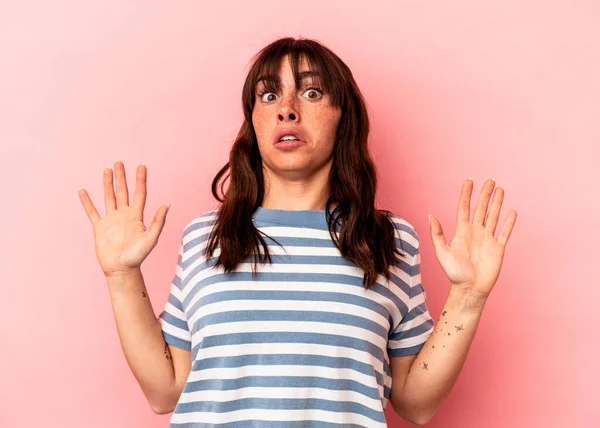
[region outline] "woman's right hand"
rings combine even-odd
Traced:
[[[165,205],[160,207],[148,228],[144,226],[143,215],[146,198],[146,179],[147,173],[146,166],[142,164],[137,167],[135,192],[132,205],[130,206],[124,166],[122,162],[118,161],[114,163],[116,182],[116,198],[113,186],[113,170],[109,168],[105,169],[103,179],[106,216],[101,218],[85,189],[79,189],[78,195],[91,223],[93,229],[96,255],[102,270],[107,277],[122,274],[126,274],[140,268],[141,264],[156,245],[160,234],[163,228],[169,206]]]

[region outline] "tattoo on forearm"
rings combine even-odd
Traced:
[[[422,365],[423,363],[423,368],[424,370],[428,370],[428,363],[423,362]]]
[[[448,311],[443,311],[442,316],[445,316],[447,312]]]
[[[462,323],[460,326],[455,326],[457,332],[460,331],[464,330]]]
[[[164,352],[167,360],[170,360],[171,359],[167,343],[165,341],[165,347]]]
[[[143,290],[142,292],[142,296],[145,298],[147,296],[145,292]]]

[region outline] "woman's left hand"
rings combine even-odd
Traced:
[[[437,259],[451,283],[452,289],[464,292],[473,292],[477,295],[487,298],[498,278],[507,243],[517,218],[517,213],[514,209],[510,211],[498,238],[494,237],[505,191],[500,187],[496,188],[489,212],[488,205],[496,182],[490,178],[484,185],[475,210],[473,221],[469,222],[471,198],[474,182],[468,178],[463,184],[457,210],[457,225],[455,235],[449,246],[446,242],[441,224],[435,217],[431,216],[430,223],[430,232]]]

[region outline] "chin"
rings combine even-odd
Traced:
[[[302,171],[309,170],[310,162],[305,161],[297,159],[297,160],[290,159],[287,161],[269,163],[271,165],[270,169],[277,171],[285,172]]]

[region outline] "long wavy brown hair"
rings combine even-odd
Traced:
[[[395,255],[406,256],[396,249],[394,229],[390,211],[376,209],[374,205],[377,185],[376,169],[368,151],[369,120],[363,98],[349,68],[336,54],[315,40],[288,37],[274,41],[255,55],[243,87],[242,104],[245,118],[230,152],[229,161],[219,171],[212,181],[212,194],[221,203],[206,249],[207,259],[211,257],[218,243],[220,247],[220,254],[214,266],[222,266],[225,272],[231,272],[250,255],[254,255],[253,278],[256,273],[256,263],[272,263],[268,247],[261,234],[268,236],[254,226],[252,220],[254,211],[262,204],[264,193],[264,181],[262,161],[252,120],[257,80],[262,75],[277,76],[281,60],[288,55],[296,86],[300,87],[299,63],[303,57],[312,71],[318,72],[316,78],[334,106],[341,107],[342,114],[338,126],[329,178],[330,195],[326,203],[325,214],[331,238],[343,257],[364,271],[363,286],[368,289],[376,282],[377,275],[381,273],[389,280],[389,265],[399,262]],[[266,91],[277,92],[277,82],[266,80]],[[227,172],[220,186],[222,197],[217,193],[218,183]],[[224,183],[230,177],[230,185],[225,192]],[[263,246],[264,252],[260,253],[259,245]],[[339,240],[335,234],[339,229]],[[334,210],[329,208],[337,203]]]

